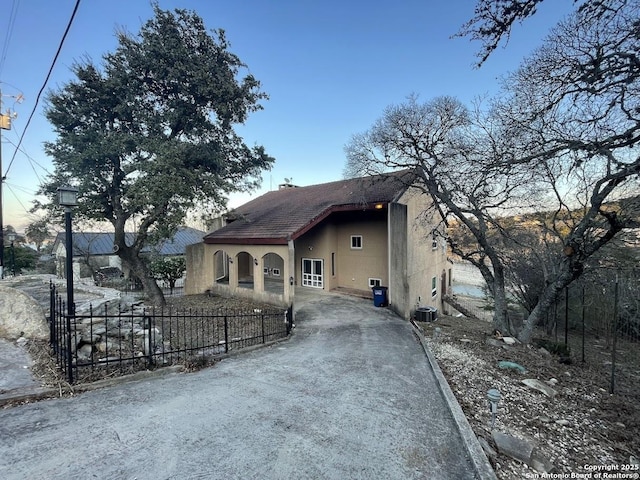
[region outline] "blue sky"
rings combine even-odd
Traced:
[[[249,145],[260,144],[277,160],[272,170],[264,173],[262,188],[251,195],[234,195],[229,203],[234,207],[281,184],[286,176],[297,186],[340,180],[345,162],[343,147],[353,134],[367,130],[389,104],[400,103],[413,92],[425,100],[442,95],[452,95],[467,103],[479,95],[493,95],[499,88],[499,78],[517,67],[523,57],[538,45],[551,26],[573,8],[572,0],[550,0],[543,3],[537,15],[516,28],[506,49],[499,49],[480,70],[473,67],[479,44],[466,38],[450,38],[473,13],[474,0],[347,1],[343,0],[308,1],[304,0],[158,0],[162,9],[184,8],[198,12],[208,28],[224,28],[232,49],[261,83],[270,100],[238,130]],[[42,112],[46,95],[42,95],[19,152],[15,148],[31,114],[76,0],[4,0],[0,27],[2,46],[0,77],[3,111],[10,109],[18,114],[10,131],[2,130],[2,173],[8,175],[3,189],[4,221],[20,231],[35,218],[28,211],[39,183],[53,170],[50,159],[43,153],[42,142],[56,139]],[[71,80],[70,65],[86,56],[98,62],[103,54],[116,49],[115,28],[123,28],[134,34],[153,13],[148,0],[83,0],[45,91],[60,86]],[[25,97],[21,105],[14,102],[18,93]]]

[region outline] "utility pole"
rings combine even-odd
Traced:
[[[0,279],[4,278],[4,234],[3,211],[3,184],[6,178],[3,173],[2,162],[2,130],[11,130],[11,119],[15,118],[15,114],[12,115],[9,109],[4,113],[0,113]],[[22,102],[22,93],[16,97],[18,102]],[[2,93],[0,89],[0,109],[2,104]]]

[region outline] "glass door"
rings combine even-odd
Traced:
[[[317,288],[323,288],[323,259],[313,259],[303,258],[302,263],[302,285]]]

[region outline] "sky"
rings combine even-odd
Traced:
[[[474,0],[366,0],[157,0],[163,10],[182,8],[197,12],[208,29],[224,28],[232,50],[248,67],[247,71],[256,77],[270,98],[263,103],[264,110],[251,114],[247,122],[236,129],[249,145],[262,145],[276,160],[272,169],[264,173],[262,187],[251,194],[234,194],[228,203],[232,208],[277,187],[286,178],[301,186],[341,180],[345,163],[344,147],[354,134],[366,131],[381,115],[388,105],[401,103],[412,93],[424,101],[443,95],[452,95],[469,104],[476,96],[491,96],[498,92],[501,78],[518,67],[523,58],[537,46],[555,23],[573,8],[573,0],[550,0],[542,4],[536,16],[516,26],[507,46],[497,50],[481,68],[474,68],[480,44],[467,38],[451,38],[473,14]],[[125,29],[134,35],[153,14],[149,0],[82,0],[46,86],[45,81],[77,0],[0,0],[4,12],[0,21],[0,83],[2,110],[17,114],[10,130],[0,130],[2,136],[3,222],[20,232],[38,217],[29,212],[39,184],[53,171],[52,161],[43,152],[43,142],[56,140],[53,130],[42,113],[48,91],[59,89],[74,78],[69,67],[87,57],[99,64],[103,55],[116,49],[115,29]],[[23,134],[20,150],[15,148]]]

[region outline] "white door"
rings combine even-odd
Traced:
[[[302,285],[317,288],[323,288],[323,259],[314,259],[302,258]]]

